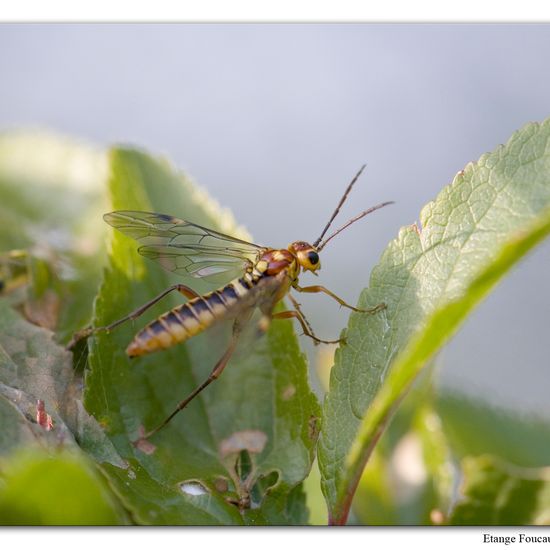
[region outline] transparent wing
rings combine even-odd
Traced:
[[[238,341],[233,358],[244,358],[250,356],[251,349],[255,342],[265,334],[265,325],[260,322],[266,315],[270,317],[282,284],[284,284],[283,276],[265,277],[242,299],[227,308],[225,314],[215,323],[205,331],[205,339],[218,343],[222,342],[228,345],[233,334],[233,323],[238,317],[240,326]],[[219,355],[218,346],[212,346],[215,351],[214,355]],[[212,357],[213,363],[218,357]]]
[[[137,251],[143,256],[158,261],[163,268],[183,276],[199,278],[214,284],[221,284],[241,275],[248,265],[256,262],[265,248],[249,242],[235,238],[205,227],[164,214],[135,211],[117,211],[103,215],[105,221],[126,235],[131,237],[141,244]]]

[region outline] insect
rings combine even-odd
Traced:
[[[322,340],[315,335],[299,304],[290,294],[290,290],[305,293],[325,293],[341,305],[354,311],[374,313],[385,307],[383,303],[371,309],[357,309],[323,286],[299,286],[300,272],[311,272],[316,275],[321,266],[319,254],[330,240],[352,224],[372,212],[393,202],[384,202],[368,209],[353,218],[328,237],[324,237],[365,166],[363,166],[352,180],[318,239],[312,244],[297,240],[284,249],[265,247],[226,235],[217,231],[163,214],[134,211],[116,211],[103,216],[107,223],[140,243],[138,251],[144,257],[158,261],[167,270],[189,278],[198,278],[221,285],[214,291],[200,295],[187,285],[175,284],[127,316],[107,326],[96,330],[111,330],[125,321],[136,319],[170,292],[177,291],[184,295],[189,301],[170,310],[148,324],[137,333],[126,349],[128,357],[137,357],[170,347],[187,340],[222,321],[232,320],[232,333],[230,343],[213,368],[208,378],[176,406],[172,413],[156,427],[144,435],[142,439],[151,437],[164,427],[201,392],[222,374],[234,351],[245,326],[249,323],[255,310],[260,313],[256,329],[263,334],[275,319],[297,319],[304,333],[316,343],[336,343],[340,340]],[[274,313],[275,304],[288,295],[293,309]]]

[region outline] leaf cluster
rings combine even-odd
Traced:
[[[128,209],[168,213],[247,240],[250,235],[202,190],[166,162],[137,149],[116,147],[105,151],[44,133],[0,135],[0,285],[0,524],[52,524],[269,525],[318,523],[405,524],[548,524],[550,448],[544,419],[518,417],[510,411],[439,390],[433,385],[437,353],[502,277],[550,233],[550,121],[525,126],[504,145],[469,165],[422,210],[418,224],[402,228],[384,252],[359,300],[359,308],[371,308],[383,302],[387,307],[376,315],[352,314],[335,358],[322,408],[309,385],[308,365],[289,320],[273,323],[266,337],[247,345],[217,381],[155,438],[154,453],[133,446],[143,426],[153,426],[206,377],[223,349],[223,334],[201,334],[186,344],[131,362],[123,351],[142,322],[128,322],[110,333],[100,332],[68,353],[65,348],[73,333],[89,324],[102,327],[128,314],[178,280],[137,254],[134,243],[118,232],[108,232],[100,220],[105,211]],[[147,313],[147,320],[181,302],[181,297],[169,296]]]

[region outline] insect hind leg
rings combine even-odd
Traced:
[[[219,377],[228,363],[235,349],[236,343],[237,343],[235,337],[226,351],[216,364],[207,379],[194,390],[183,400],[179,403],[172,413],[168,416],[156,427],[139,438],[134,444],[138,448],[143,441],[148,439],[157,433],[163,428],[201,392],[211,383]]]
[[[136,319],[142,315],[146,310],[150,308],[175,289],[189,299],[200,297],[201,296],[188,286],[181,284],[173,284],[157,296],[143,305],[122,318],[106,326],[94,328],[92,327],[87,327],[75,333],[73,337],[66,347],[67,350],[72,350],[78,342],[88,337],[97,332],[104,331],[108,332],[127,321]]]
[[[191,392],[185,399],[181,401],[171,413],[156,427],[150,431],[140,436],[138,440],[133,443],[139,449],[145,441],[157,433],[163,428],[182,410],[198,395],[209,385],[220,376],[231,358],[237,346],[238,341],[244,327],[250,318],[253,310],[249,310],[242,313],[236,318],[233,324],[233,331],[231,341],[228,347],[222,356],[215,365],[207,379]]]

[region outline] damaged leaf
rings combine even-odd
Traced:
[[[216,382],[212,384],[166,427],[151,439],[152,448],[138,449],[131,443],[140,438],[144,426],[149,429],[169,414],[176,404],[207,377],[214,363],[224,351],[224,339],[214,330],[194,337],[187,343],[139,359],[129,360],[124,351],[138,329],[161,313],[185,300],[180,296],[168,296],[136,321],[125,323],[109,333],[99,333],[90,340],[89,370],[86,377],[85,406],[103,427],[119,454],[129,465],[128,471],[109,465],[104,465],[104,471],[138,522],[148,524],[284,524],[304,521],[307,513],[300,484],[310,471],[316,438],[309,435],[308,419],[319,416],[318,404],[308,385],[307,365],[298,345],[290,321],[275,322],[266,336],[246,346],[246,351],[233,359]],[[132,149],[113,149],[110,155],[110,178],[111,210],[130,209],[165,213],[244,238],[248,235],[205,194],[165,163]],[[123,317],[179,280],[136,253],[136,243],[118,232],[112,232],[109,262],[96,304],[94,325],[103,326]],[[217,490],[221,479],[228,480],[235,476],[236,459],[227,463],[222,454],[241,447],[238,460],[254,459],[246,483],[251,492],[257,488],[262,494],[253,497],[248,508],[237,498],[237,505]],[[209,494],[192,494],[181,487],[189,487],[190,480],[200,484]],[[228,484],[228,491],[238,492],[238,487]],[[204,291],[197,280],[197,291]]]

